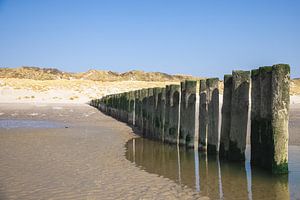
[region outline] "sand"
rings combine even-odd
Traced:
[[[289,144],[292,145],[300,145],[300,109],[300,105],[299,103],[297,104],[292,104],[290,105],[289,122]]]
[[[0,104],[0,120],[8,119],[44,120],[55,126],[44,128],[45,124],[35,128],[0,128],[0,199],[192,199],[201,198],[191,188],[183,187],[168,179],[141,170],[125,158],[125,144],[131,137],[136,137],[128,126],[102,114],[97,110],[87,105],[45,104]]]
[[[0,78],[0,103],[13,103],[11,102],[20,103],[86,103],[93,99],[102,97],[106,95],[124,92],[143,88],[156,87],[164,87],[168,84],[179,84],[179,82],[157,82],[135,81],[113,81],[107,82],[75,79],[75,80],[37,80],[26,79],[6,78]]]
[[[120,82],[105,82],[81,80],[63,80],[41,81],[22,79],[0,79],[0,120],[6,119],[33,120],[25,122],[32,127],[14,128],[7,128],[11,126],[10,121],[0,124],[0,199],[143,199],[191,199],[200,198],[199,194],[195,193],[193,189],[180,186],[171,180],[148,173],[137,167],[125,158],[125,143],[133,137],[137,137],[128,126],[102,114],[96,109],[84,104],[92,99],[115,93],[150,87],[162,87],[172,83],[162,82],[126,81]],[[289,145],[300,145],[299,125],[300,115],[300,95],[291,95],[290,128]],[[36,123],[37,120],[50,123],[49,124]]]

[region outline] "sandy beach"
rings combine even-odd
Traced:
[[[193,199],[200,198],[199,194],[195,193],[192,189],[180,186],[171,180],[141,170],[125,158],[125,142],[135,136],[130,128],[124,124],[102,114],[97,110],[87,105],[45,104],[0,104],[0,120],[14,120],[46,121],[50,124],[31,124],[31,127],[11,127],[8,121],[5,127],[1,126],[0,131],[0,199]]]
[[[108,82],[73,80],[60,80],[42,81],[22,79],[0,79],[0,199],[197,199],[201,198],[208,199],[190,187],[180,185],[171,180],[157,174],[149,173],[127,160],[125,156],[125,143],[132,138],[137,137],[127,125],[101,113],[96,109],[84,104],[94,98],[99,98],[104,95],[149,87],[163,87],[170,82],[152,82],[134,81]],[[290,99],[290,119],[289,126],[290,132],[289,145],[300,145],[299,127],[300,113],[300,95],[293,95]],[[222,94],[219,101],[222,102]]]
[[[18,1],[0,0],[1,31],[0,60],[0,200],[142,200],[146,199],[163,200],[209,200],[300,200],[300,22],[300,1],[134,1]]]
[[[6,78],[0,78],[0,103],[52,103],[86,103],[95,98],[100,98],[106,95],[124,92],[143,88],[156,87],[164,87],[169,84],[179,84],[179,82],[153,81],[102,81],[80,80],[79,79],[73,80],[36,80],[28,79]]]

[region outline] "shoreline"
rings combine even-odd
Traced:
[[[84,198],[99,199],[117,198],[136,199],[140,198],[153,199],[187,199],[202,198],[190,188],[181,186],[169,179],[145,171],[125,158],[125,145],[130,139],[137,137],[127,125],[101,113],[97,110],[87,105],[53,104],[45,106],[38,106],[31,104],[0,104],[1,112],[0,119],[28,119],[45,120],[63,123],[67,128],[24,128],[0,129],[0,177],[2,181],[0,187],[0,197],[12,199],[80,199]]]

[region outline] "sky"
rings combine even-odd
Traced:
[[[130,70],[158,71],[173,74],[189,74],[204,77],[217,77],[222,78],[233,70],[249,70],[262,66],[267,66],[279,63],[286,63],[291,65],[291,77],[300,77],[300,0],[248,0],[205,0],[141,0],[106,0],[48,0],[0,0],[0,67],[36,66],[57,68],[64,71],[75,72],[82,72],[91,69],[99,69],[123,72]]]

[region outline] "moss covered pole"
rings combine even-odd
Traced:
[[[146,109],[147,111],[146,130],[146,137],[151,138],[155,137],[154,136],[154,122],[153,124],[154,115],[153,117],[154,111],[154,106],[155,102],[154,93],[154,88],[149,88],[148,89],[147,107]]]
[[[166,88],[162,88],[161,94],[161,98],[160,96],[158,103],[158,107],[160,111],[160,137],[161,135],[160,141],[161,139],[164,143],[165,126],[165,118],[166,114],[165,116],[166,110]]]
[[[208,91],[208,130],[207,135],[208,133],[207,140],[207,152],[211,154],[214,154],[218,151],[219,133],[218,129],[219,125],[219,85],[218,87],[219,79],[217,78],[211,78],[206,80],[207,87]]]
[[[272,75],[272,99],[271,103],[272,107],[272,133],[274,145],[273,150],[274,148],[274,156],[272,162],[272,171],[274,174],[287,173],[288,171],[288,126],[289,116],[290,94],[290,69],[289,65],[281,64],[273,66]]]
[[[141,110],[142,110],[141,125],[142,135],[145,136],[146,136],[147,124],[147,106],[148,90],[146,89],[142,89],[141,92],[142,103]]]
[[[161,132],[162,121],[161,118],[162,107],[162,88],[156,87],[158,88],[154,88],[154,104],[153,121],[153,138],[157,140],[161,140],[162,137]]]
[[[231,122],[231,111],[232,91],[232,75],[224,75],[224,87],[223,96],[222,115],[221,131],[220,142],[220,147],[219,154],[221,158],[227,158],[228,153],[229,149],[230,130]]]
[[[207,132],[208,124],[207,126],[208,118],[208,93],[207,89],[206,80],[200,80],[200,94],[199,113],[199,149],[205,151],[207,148]]]
[[[130,125],[134,125],[135,123],[135,91],[129,91],[128,94],[128,115],[127,120],[128,118],[128,122]]]
[[[181,89],[180,85],[171,85],[167,87],[166,96],[167,94],[166,109],[166,116],[165,121],[166,127],[165,134],[165,142],[176,144],[178,140],[179,133],[180,115],[180,97]]]
[[[260,119],[261,114],[260,110],[261,104],[261,97],[260,76],[259,69],[256,69],[251,71],[251,132],[250,136],[251,144],[251,164],[254,165],[259,165],[261,157],[260,153],[261,149],[261,126],[260,128],[261,118]]]
[[[141,107],[140,92],[142,90],[137,90],[134,92],[135,104],[135,110],[134,108],[135,115],[134,113],[135,118],[133,119],[135,119],[134,126],[139,127],[140,127],[139,120],[140,120],[141,112]]]
[[[190,148],[196,146],[194,147],[198,148],[199,120],[199,94],[200,82],[198,81],[185,81],[185,82],[181,84],[181,109],[180,116],[181,114],[180,121],[180,129],[179,142],[181,145],[185,145]]]
[[[251,136],[251,147],[252,149],[251,164],[255,166],[259,166],[268,170],[274,174],[288,173],[288,121],[289,105],[290,69],[289,65],[284,64],[280,64],[269,67],[263,67],[259,68],[259,71],[252,71],[252,80],[254,84],[252,89],[256,90],[252,92],[252,106],[257,109],[252,110],[251,125],[252,123]],[[258,96],[257,93],[261,93]]]
[[[231,113],[230,138],[229,143],[229,148],[228,159],[234,161],[241,161],[245,160],[246,139],[247,133],[248,118],[249,106],[249,99],[250,77],[250,71],[233,71],[232,80],[232,86],[233,84],[232,90]]]
[[[164,136],[163,140],[164,142],[168,143],[170,142],[169,131],[170,124],[169,121],[170,110],[171,104],[171,89],[170,85],[167,85],[165,91],[165,115],[164,119],[165,117],[164,130]]]

